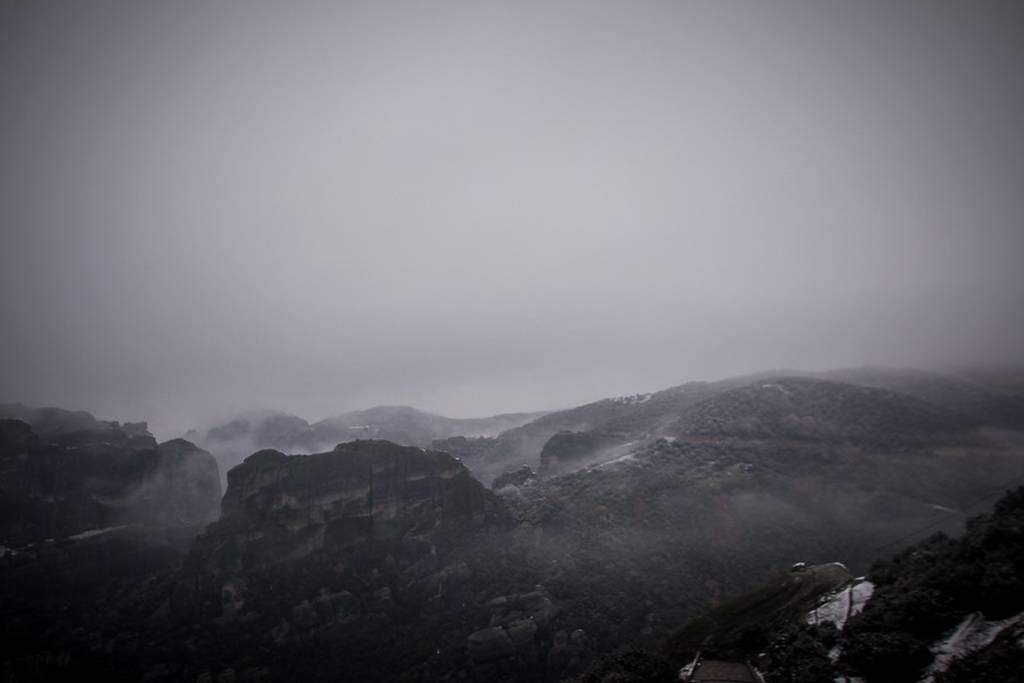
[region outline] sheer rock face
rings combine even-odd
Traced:
[[[343,443],[330,452],[289,456],[273,450],[258,451],[230,471],[220,519],[195,541],[168,604],[167,614],[173,623],[231,624],[245,634],[273,630],[273,647],[296,642],[312,634],[344,627],[353,644],[364,636],[373,640],[377,629],[395,620],[417,629],[440,619],[461,622],[465,608],[479,591],[473,576],[481,541],[492,538],[510,519],[500,499],[473,478],[460,462],[446,453],[373,440]]]
[[[210,454],[183,440],[173,440],[158,445],[152,437],[133,428],[114,427],[39,436],[22,420],[0,420],[0,544],[11,546],[70,536],[85,531],[130,524],[152,526],[180,525],[187,526],[205,525],[217,518],[220,487],[216,463]]]
[[[431,552],[464,531],[481,528],[501,514],[498,501],[459,462],[446,453],[399,445],[384,441],[356,441],[337,446],[333,451],[320,454],[288,456],[274,450],[263,450],[252,455],[228,473],[228,489],[222,503],[222,518],[199,539],[193,554],[193,569],[201,571],[230,572],[270,565],[316,553],[359,555],[358,548],[404,555]]]

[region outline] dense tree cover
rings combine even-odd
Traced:
[[[884,390],[816,379],[785,377],[732,389],[715,396],[685,412],[671,429],[676,433],[694,435],[723,435],[762,438],[783,438],[807,440],[839,440],[880,445],[907,444],[971,439],[970,430],[981,423],[975,418],[907,395]]]
[[[887,559],[876,563],[868,576],[877,587],[863,612],[849,620],[840,635],[833,628],[794,623],[774,630],[765,636],[769,642],[761,662],[769,682],[786,681],[797,683],[825,680],[838,673],[861,676],[873,683],[896,683],[918,681],[935,656],[930,647],[947,635],[970,614],[980,612],[987,621],[1004,619],[1024,612],[1024,487],[1011,491],[997,503],[993,512],[968,520],[966,533],[958,540],[939,533]],[[1024,654],[1019,642],[1024,632],[1024,625],[1009,628],[988,646],[955,660],[947,671],[936,674],[937,683],[955,683],[1020,680]],[[828,652],[837,645],[841,654],[836,667],[829,661]],[[752,657],[760,645],[753,643],[738,654]]]
[[[699,653],[702,657],[714,659],[739,660],[749,659],[765,651],[776,659],[785,659],[805,649],[806,632],[795,628],[818,603],[822,596],[847,584],[852,577],[842,565],[830,564],[806,567],[798,571],[788,571],[780,574],[757,589],[728,601],[713,610],[690,621],[668,639],[663,650],[674,662],[682,663],[690,660]],[[812,629],[823,638],[830,628],[823,626]]]
[[[769,634],[770,641],[758,663],[768,672],[769,683],[820,683],[834,680],[835,673],[833,665],[828,653],[837,643],[839,633],[831,622],[820,625],[810,625],[795,621]]]
[[[692,621],[666,641],[664,652],[675,667],[684,664],[699,649],[703,656],[756,661],[769,683],[815,683],[831,680],[838,675],[860,675],[872,683],[916,682],[935,657],[929,646],[944,637],[968,615],[980,611],[989,622],[1019,615],[1024,609],[1024,487],[1013,490],[996,504],[993,513],[969,519],[965,535],[957,541],[939,533],[873,566],[870,577],[877,587],[864,612],[850,619],[841,633],[830,623],[810,626],[804,619],[814,600],[829,590],[828,583],[799,583],[799,573],[778,577],[754,591],[734,599]],[[935,683],[1012,683],[1024,680],[1024,622],[1008,627],[988,645],[954,660],[946,671],[936,673]],[[618,671],[614,662],[606,662],[593,673],[604,672],[614,681]]]
[[[946,413],[883,392],[886,409],[878,411],[871,396],[828,382],[777,382],[730,394],[734,386],[699,384],[650,395],[610,400],[557,413],[493,439],[450,438],[446,445],[465,456],[464,464],[501,471],[531,447],[533,465],[552,428],[589,432],[615,424],[635,443],[611,462],[592,463],[573,472],[486,494],[497,514],[435,536],[436,513],[454,501],[408,463],[386,489],[415,503],[402,525],[388,524],[396,498],[360,478],[375,468],[367,461],[338,487],[321,470],[265,472],[228,498],[228,510],[246,506],[249,523],[233,529],[234,540],[211,535],[194,546],[210,550],[183,572],[176,567],[184,550],[135,552],[97,541],[24,553],[0,564],[7,597],[24,590],[29,602],[11,601],[4,634],[18,651],[3,665],[19,680],[57,679],[82,669],[114,679],[193,680],[204,674],[238,680],[552,680],[658,680],[681,665],[682,648],[652,656],[682,624],[804,561],[813,564],[842,560],[858,574],[887,546],[907,541],[924,526],[959,527],[963,509],[1008,480],[1024,478],[1021,458],[956,422],[952,430],[932,430]],[[960,608],[1006,610],[1020,598],[1021,559],[1012,552],[1016,526],[981,521],[962,542],[939,536],[877,568],[880,600],[891,600],[896,617],[854,619],[845,668],[870,660],[890,663],[879,680],[919,670],[929,639],[963,616]],[[714,652],[724,656],[760,656],[772,680],[813,681],[830,669],[836,630],[795,624],[816,592],[792,595],[770,588],[742,605],[778,618],[753,620],[738,612]],[[996,671],[1011,665],[1013,652],[999,640],[983,653]],[[675,441],[652,434],[688,416],[714,430],[677,430]],[[259,563],[231,562],[275,539],[283,539],[280,564],[271,547]],[[972,603],[964,595],[966,585],[981,586],[986,595]],[[970,674],[963,662],[946,674],[958,683]],[[31,593],[44,591],[54,599],[31,603]],[[110,552],[117,562],[86,562]],[[87,568],[79,582],[67,566]],[[270,481],[266,496],[249,496]],[[73,564],[55,561],[65,551]]]
[[[927,648],[971,612],[982,612],[987,619],[1002,619],[1024,611],[1024,486],[1012,491],[997,503],[992,514],[975,517],[968,522],[966,534],[959,541],[937,535],[878,564],[870,572],[878,588],[863,613],[850,621],[845,632],[842,663],[872,680],[911,681],[932,659]]]
[[[645,650],[625,648],[600,657],[582,674],[567,681],[567,683],[647,683],[661,681],[667,682],[677,680],[676,669],[661,655]]]
[[[935,679],[936,683],[1024,683],[1024,632],[1019,628],[1006,630],[994,642],[968,657],[959,658],[953,662],[947,671],[939,673]]]

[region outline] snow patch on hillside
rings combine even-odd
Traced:
[[[936,657],[926,671],[920,683],[932,683],[936,674],[946,670],[954,659],[958,658],[991,644],[1002,631],[1024,621],[1024,612],[1004,620],[986,621],[982,612],[975,612],[968,615],[943,639],[932,645],[930,649]]]
[[[678,673],[678,679],[681,681],[689,681],[696,669],[700,661],[700,655],[699,651],[692,661],[681,668]]]
[[[624,396],[611,399],[614,403],[616,403],[627,405],[633,405],[646,403],[648,401],[652,398],[653,394],[649,393],[645,394],[638,394],[630,396]]]
[[[788,389],[779,384],[775,383],[764,383],[760,385],[762,389],[771,389],[776,390],[780,392],[785,395],[792,395],[792,392]]]
[[[114,531],[127,528],[127,525],[119,525],[110,527],[100,528],[87,530],[74,535],[69,536],[64,540],[84,540],[105,534]]]
[[[818,606],[807,615],[807,624],[817,625],[827,622],[831,622],[841,631],[849,618],[861,612],[874,590],[874,584],[860,577],[838,591],[826,595]]]
[[[635,459],[635,453],[630,452],[619,456],[618,456],[610,460],[599,463],[593,466],[596,468],[603,468],[618,464],[634,461]]]

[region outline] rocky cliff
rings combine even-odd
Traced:
[[[511,529],[509,516],[500,499],[471,476],[461,462],[443,452],[370,440],[344,443],[329,452],[291,457],[272,450],[258,451],[230,471],[220,519],[196,540],[174,592],[160,613],[171,628],[190,628],[203,633],[190,672],[220,661],[250,663],[280,679],[296,676],[319,680],[329,673],[359,680],[432,677],[433,672],[468,668],[500,671],[543,666],[553,635],[538,631],[549,622],[555,608],[543,588],[503,573],[501,555]],[[313,657],[312,643],[326,643]]]
[[[222,516],[199,541],[196,550],[197,570],[227,571],[273,564],[318,552],[342,554],[356,545],[380,547],[419,545],[426,549],[464,530],[485,525],[499,513],[497,500],[456,460],[444,452],[401,446],[385,441],[356,441],[338,445],[333,451],[309,455],[288,456],[273,450],[258,451],[228,473],[228,488],[222,503]]]
[[[20,420],[0,420],[0,544],[12,547],[54,538],[64,538],[84,532],[129,524],[155,526],[171,525],[194,526],[212,522],[218,515],[220,487],[216,464],[211,455],[186,441],[174,440],[159,444],[148,433],[107,422],[102,429],[37,434],[29,424]]]

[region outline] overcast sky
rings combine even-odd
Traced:
[[[313,419],[379,403],[408,404],[454,416],[547,408],[768,368],[1021,362],[1024,350],[1024,4],[1017,2],[465,2],[31,2],[4,2],[0,14],[0,355],[0,399],[83,408],[105,418],[149,419],[163,434],[247,408],[282,408]]]

